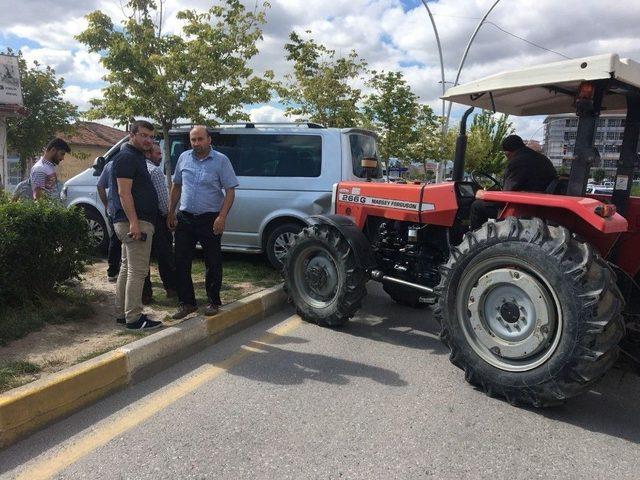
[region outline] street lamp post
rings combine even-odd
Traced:
[[[421,0],[428,13],[434,32],[437,44],[439,55],[441,73],[442,95],[444,96],[446,88],[443,57],[440,39],[436,25],[433,16],[426,0]],[[442,170],[441,165],[443,161],[444,143],[448,125],[448,121],[445,123],[445,100],[442,98],[442,129],[441,133],[442,137],[440,148],[440,162],[438,163],[438,167],[436,171],[436,183],[442,182]]]
[[[454,83],[454,86],[458,84],[461,72],[467,57],[469,51],[471,46],[479,31],[486,19],[494,8],[496,7],[500,0],[496,0],[493,4],[487,11],[477,25],[467,44],[461,59],[456,76]],[[449,102],[446,118],[446,124],[448,129],[448,122],[449,124],[450,115],[452,107],[452,102]]]
[[[477,25],[467,44],[461,59],[454,84],[454,86],[458,84],[459,78],[467,56],[471,46],[485,20],[496,6],[500,0],[496,0],[488,10]],[[439,53],[440,66],[441,72],[442,93],[443,97],[446,89],[445,84],[444,64],[442,50],[438,31],[431,11],[426,0],[421,0],[428,13],[435,35]],[[441,151],[444,147],[445,136],[449,125],[452,102],[450,102],[445,116],[445,100],[442,100],[442,134]],[[437,182],[441,181],[442,173],[442,158],[435,178]]]

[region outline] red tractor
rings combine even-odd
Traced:
[[[441,326],[440,338],[450,351],[450,361],[465,372],[466,380],[492,396],[498,396],[518,405],[549,406],[587,391],[617,360],[621,342],[630,342],[638,328],[638,273],[640,269],[640,198],[630,197],[640,129],[640,64],[614,55],[601,55],[499,74],[450,89],[444,99],[471,106],[462,117],[451,182],[430,185],[369,182],[345,182],[334,185],[334,215],[311,217],[286,256],[285,285],[302,318],[323,326],[337,327],[348,321],[362,305],[368,279],[378,281],[395,301],[417,307],[433,303],[435,317]],[[478,174],[464,182],[465,123],[474,106],[515,115],[538,115],[576,112],[579,120],[574,156],[569,178],[549,185],[546,193],[507,192],[479,187],[488,175]],[[602,110],[626,110],[626,121],[614,192],[607,196],[585,195],[590,168],[600,163],[594,140],[598,118]],[[502,203],[498,218],[471,232],[469,225],[469,209],[475,198]],[[364,167],[376,169],[376,162],[366,158]]]

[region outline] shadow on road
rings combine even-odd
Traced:
[[[400,387],[408,384],[397,373],[390,370],[361,363],[318,354],[299,352],[279,348],[274,345],[256,342],[251,342],[248,346],[259,351],[253,361],[244,362],[230,369],[227,373],[244,377],[252,380],[266,382],[281,385],[296,385],[308,380],[338,385],[345,385],[349,383],[349,377],[357,377],[368,378],[378,383],[390,386]],[[277,339],[274,343],[282,344],[291,343],[303,343],[307,341],[293,337],[287,337],[283,339]]]
[[[431,308],[416,309],[398,304],[391,300],[378,284],[369,284],[367,288],[369,293],[363,301],[364,305],[361,311],[349,322],[337,330],[338,332],[404,347],[423,350],[436,354],[448,354],[448,350],[441,343],[439,339],[439,325],[434,321]]]
[[[570,400],[564,405],[560,407],[533,411],[550,419],[570,424],[590,431],[604,434],[636,443],[640,443],[640,376],[623,368],[614,368],[588,393]]]

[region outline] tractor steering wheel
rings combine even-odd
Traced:
[[[481,188],[485,190],[496,191],[502,190],[503,186],[501,182],[492,176],[485,172],[480,171],[476,171],[471,173],[471,180]]]

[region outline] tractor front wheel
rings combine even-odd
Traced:
[[[511,217],[501,221],[488,223],[476,231],[468,233],[462,243],[452,250],[449,262],[442,268],[442,278],[437,290],[440,295],[436,315],[441,324],[441,339],[450,350],[450,361],[465,371],[466,380],[492,396],[501,397],[516,405],[546,406],[560,403],[589,389],[617,360],[618,344],[625,331],[621,313],[623,301],[611,269],[589,244],[580,241],[564,227],[548,225],[540,219],[526,220]]]
[[[357,260],[353,249],[337,229],[329,225],[313,225],[303,229],[289,249],[285,259],[285,287],[297,309],[297,313],[304,319],[322,326],[333,327],[342,325],[348,321],[360,307],[366,292],[365,286],[367,279],[366,273]]]

